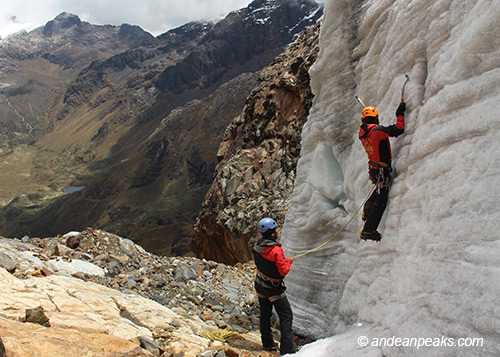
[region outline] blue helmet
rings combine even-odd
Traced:
[[[275,229],[277,226],[277,225],[276,221],[271,218],[267,217],[262,219],[261,219],[258,224],[258,230],[259,232],[264,233],[269,230]]]

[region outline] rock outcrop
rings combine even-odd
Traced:
[[[195,356],[206,350],[247,350],[247,356],[259,356],[261,347],[259,339],[256,297],[253,288],[254,266],[250,264],[231,266],[194,258],[174,258],[160,257],[149,253],[129,240],[107,232],[90,229],[80,232],[71,232],[63,236],[42,239],[25,237],[21,239],[0,238],[0,334],[8,356],[22,355],[51,356],[64,354],[68,356],[129,356],[172,355]],[[210,340],[204,334],[222,329],[232,331],[241,338],[230,345]],[[78,246],[73,249],[68,247],[76,242]]]
[[[257,83],[247,100],[243,112],[229,125],[218,152],[219,162],[214,180],[205,200],[195,225],[195,232],[192,244],[193,250],[198,256],[230,264],[251,260],[251,251],[249,244],[256,232],[255,223],[264,216],[270,216],[282,224],[293,187],[296,166],[300,151],[300,138],[302,127],[306,120],[312,103],[313,96],[310,89],[308,69],[314,62],[319,51],[318,40],[320,24],[319,23],[304,32],[300,38],[261,72]]]
[[[38,325],[24,323],[7,318],[0,317],[0,334],[3,340],[6,354],[0,356],[55,356],[59,355],[72,356],[82,355],[95,357],[128,356],[151,356],[152,354],[141,348],[137,343],[121,338],[101,333],[96,333],[84,332],[80,330],[69,330],[65,328],[52,327],[48,328]]]

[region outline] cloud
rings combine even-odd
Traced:
[[[119,25],[126,23],[139,26],[156,36],[190,21],[205,20],[215,20],[221,18],[231,11],[247,6],[252,0],[149,0],[145,1],[129,0],[81,0],[77,1],[57,0],[2,0],[0,4],[0,36],[5,36],[10,33],[24,29],[29,31],[48,22],[64,11],[77,15],[84,21],[98,25],[110,24]]]

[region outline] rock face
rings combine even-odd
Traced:
[[[25,237],[21,239],[0,238],[0,251],[4,259],[0,261],[0,333],[8,355],[25,355],[48,356],[61,355],[62,351],[67,355],[112,356],[173,355],[194,356],[206,349],[220,350],[229,347],[200,336],[205,332],[229,329],[242,335],[248,346],[259,350],[255,330],[258,326],[256,297],[253,288],[254,267],[251,263],[234,267],[194,258],[175,258],[159,257],[149,253],[129,240],[106,232],[90,229],[80,232],[71,232],[63,236],[42,239]],[[72,250],[68,245],[75,239],[79,241],[78,247]]]
[[[282,225],[293,186],[297,161],[300,153],[300,138],[302,127],[308,115],[313,96],[310,89],[308,70],[315,60],[319,49],[318,45],[319,23],[309,29],[268,67],[261,72],[257,84],[247,99],[243,112],[229,125],[218,152],[219,162],[214,180],[202,206],[202,210],[196,221],[194,238],[192,244],[193,250],[198,256],[230,264],[251,259],[249,243],[254,235],[256,222],[264,216],[271,216]]]

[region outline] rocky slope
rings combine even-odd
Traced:
[[[239,264],[233,267],[211,261],[189,258],[169,258],[150,254],[130,240],[102,231],[89,228],[81,232],[71,232],[63,236],[42,239],[26,237],[19,239],[0,238],[0,335],[8,356],[21,355],[52,356],[64,353],[68,356],[148,356],[152,355],[177,356],[195,356],[206,350],[205,356],[213,355],[207,351],[226,351],[227,355],[272,356],[261,350],[257,314],[258,305],[253,289],[254,266],[250,264]],[[238,338],[224,342],[211,339],[207,332],[221,332],[231,331]]]
[[[218,23],[191,23],[144,42],[130,50],[111,55],[104,59],[99,58],[63,81],[43,109],[41,132],[35,136],[36,144],[27,148],[33,157],[15,180],[9,180],[9,200],[18,195],[1,214],[3,234],[10,236],[34,235],[47,236],[74,229],[82,229],[87,226],[101,227],[138,241],[148,250],[163,254],[181,254],[190,249],[185,241],[191,238],[193,224],[217,163],[216,154],[226,126],[240,113],[254,82],[253,73],[267,65],[309,25],[315,23],[322,13],[322,7],[313,1],[256,0],[246,8],[233,12]],[[35,57],[38,65],[51,66],[49,73],[60,73],[63,61],[48,62],[44,57]],[[86,186],[82,191],[47,201],[52,196],[59,195],[62,188],[71,185]],[[14,85],[2,91],[15,109],[16,90],[23,91],[26,87]],[[15,156],[11,153],[4,158],[5,167],[10,169]],[[18,111],[29,123],[31,113]],[[50,32],[48,24],[43,30]]]
[[[228,127],[218,152],[219,162],[212,185],[203,203],[201,212],[196,221],[193,242],[193,250],[198,256],[231,264],[251,259],[250,245],[255,234],[255,223],[264,216],[274,217],[281,226],[292,191],[297,161],[300,153],[300,137],[303,125],[307,118],[313,97],[310,87],[308,69],[314,62],[319,50],[318,40],[320,24],[310,27],[292,46],[274,60],[272,64],[261,72],[257,83],[246,101],[244,110]]]

